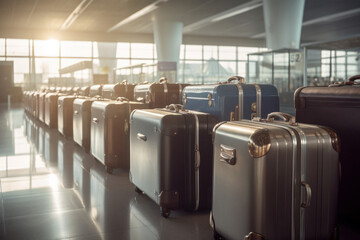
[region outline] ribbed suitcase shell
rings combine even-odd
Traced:
[[[66,137],[72,137],[73,135],[73,103],[76,98],[75,96],[62,96],[58,98],[58,131],[63,135]]]
[[[91,107],[92,103],[97,99],[95,98],[78,98],[74,100],[73,107],[73,138],[75,142],[84,148],[86,152],[89,152],[90,148],[90,141],[91,111]]]
[[[313,125],[284,123],[279,121],[261,122],[245,120],[237,122],[225,122],[214,127],[214,170],[213,203],[212,212],[216,233],[228,239],[330,239],[336,230],[337,197],[339,180],[338,155],[336,148],[336,138],[333,131],[327,128]],[[311,189],[311,199],[305,191]],[[304,205],[308,199],[310,206]]]
[[[341,145],[340,159],[342,172],[342,180],[340,184],[339,195],[339,217],[345,220],[360,223],[360,206],[359,202],[360,196],[360,191],[354,191],[354,189],[360,189],[360,160],[358,149],[360,145],[360,127],[357,119],[360,119],[360,85],[349,86],[327,87],[309,87],[299,88],[295,93],[295,99],[296,117],[298,122],[314,124],[318,124],[331,127],[339,134]]]
[[[134,93],[134,100],[138,101],[142,101],[148,103],[151,108],[160,108],[170,104],[180,104],[181,100],[182,90],[186,85],[182,84],[161,82],[163,83],[154,82],[154,83],[143,84],[139,84],[135,86]]]
[[[251,119],[254,117],[261,117],[266,118],[267,114],[279,111],[279,97],[277,89],[273,85],[250,84],[244,84],[222,83],[222,84],[186,86],[183,91],[182,102],[186,109],[199,111],[211,114],[216,117],[220,121],[224,121],[246,119]],[[234,118],[230,119],[233,114]]]
[[[44,113],[45,119],[45,124],[51,128],[57,128],[58,121],[57,123],[58,117],[58,98],[59,96],[63,96],[63,94],[53,93],[47,93],[45,97],[45,105],[44,109],[45,109]]]
[[[39,119],[40,121],[45,123],[45,98],[47,93],[45,92],[41,93],[40,92],[39,99]]]
[[[129,169],[129,117],[132,110],[139,108],[148,108],[147,104],[136,102],[110,101],[96,101],[92,103],[91,110],[91,145],[90,143],[91,154],[104,165],[110,174],[114,168],[118,168]]]
[[[128,84],[124,82],[125,83],[109,84],[103,85],[102,90],[102,97],[107,98],[105,99],[110,99],[114,100],[119,97],[124,97],[130,100],[133,100],[134,96],[134,89],[135,85],[133,84]]]
[[[131,182],[158,204],[162,208],[166,211],[178,209],[189,210],[196,210],[196,200],[198,200],[199,208],[210,208],[211,204],[212,153],[211,134],[213,126],[217,123],[216,119],[208,114],[193,111],[189,112],[180,111],[178,113],[162,109],[153,109],[151,110],[134,110],[131,116],[130,127],[130,159],[130,176]],[[194,115],[196,115],[199,123],[199,149],[201,158],[199,172],[199,197],[196,197],[195,156],[195,141],[196,121]]]

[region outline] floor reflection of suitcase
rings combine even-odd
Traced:
[[[64,188],[67,189],[73,188],[73,151],[74,145],[72,140],[69,140],[64,137],[60,135],[59,137],[58,146],[58,169],[59,177]]]
[[[90,169],[93,165],[94,164],[94,160],[92,156],[88,154],[85,153],[80,147],[76,146],[74,146],[73,159],[73,171],[74,189],[75,193],[76,193],[86,209],[90,209]]]
[[[336,216],[337,212],[337,199],[339,179],[338,156],[339,147],[336,133],[329,128],[297,123],[292,116],[281,113],[273,113],[265,120],[251,121],[247,120],[221,123],[214,127],[214,163],[212,223],[215,228],[214,234],[218,239],[220,235],[226,239],[332,239],[337,232]],[[289,122],[273,121],[274,117],[278,117]]]
[[[279,97],[277,89],[273,85],[255,84],[245,84],[242,77],[235,76],[230,78],[227,82],[209,85],[201,85],[187,86],[183,92],[183,104],[186,109],[208,113],[214,116],[220,121],[224,121],[244,119],[251,119],[254,117],[266,117],[269,113],[279,111]]]
[[[131,144],[130,149],[130,178],[132,183],[137,186],[137,191],[142,191],[159,205],[161,212],[164,217],[168,217],[171,210],[181,209],[184,210],[210,209],[211,205],[212,180],[212,141],[211,143],[212,130],[217,121],[214,117],[208,114],[192,111],[185,111],[181,105],[171,105],[166,109],[136,110],[132,113],[130,123],[130,140]]]
[[[104,165],[110,174],[114,168],[118,168],[129,169],[129,117],[132,110],[142,108],[147,108],[148,105],[140,102],[127,102],[129,101],[119,99],[119,101],[96,101],[92,103],[91,110],[91,132],[90,136],[91,142],[90,149],[91,147],[91,154]]]
[[[295,98],[296,118],[298,122],[323,125],[333,128],[339,135],[341,145],[340,160],[342,172],[342,177],[339,190],[339,216],[342,221],[355,223],[360,229],[360,206],[359,202],[360,196],[360,192],[353,189],[360,189],[360,158],[358,149],[360,145],[360,127],[357,119],[360,119],[360,85],[357,84],[351,85],[355,79],[359,78],[360,76],[354,76],[350,82],[331,85],[334,87],[309,87],[299,88],[295,93]]]
[[[43,128],[44,132],[44,156],[45,162],[47,167],[51,168],[52,167],[57,167],[58,159],[58,141],[59,135],[57,131],[57,130],[45,127]]]

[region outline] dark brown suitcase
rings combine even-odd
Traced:
[[[124,80],[123,82],[115,84],[109,84],[103,85],[102,90],[102,97],[107,99],[111,99],[114,100],[119,97],[124,97],[130,100],[133,100],[134,96],[134,90],[135,84],[128,84],[127,81]]]
[[[34,93],[35,109],[35,115],[34,115],[36,119],[39,119],[39,101],[40,91],[39,93],[38,91]]]
[[[73,103],[76,98],[75,96],[60,96],[58,99],[58,131],[66,137],[72,137],[73,135]]]
[[[360,206],[359,202],[360,196],[359,188],[360,190],[360,159],[358,149],[360,145],[360,128],[357,119],[360,119],[360,84],[353,83],[356,77],[349,82],[335,84],[328,87],[303,87],[296,90],[295,95],[296,121],[304,123],[318,124],[329,127],[333,129],[339,134],[341,146],[340,158],[341,168],[341,179],[339,191],[339,218],[348,221],[354,221],[360,224]]]
[[[91,110],[91,137],[90,135],[91,143],[91,154],[103,164],[110,174],[114,168],[118,168],[129,169],[129,117],[132,110],[136,109],[147,108],[147,104],[136,102],[132,102],[124,101],[119,99],[119,101],[96,101],[92,103]]]
[[[182,92],[183,88],[186,86],[185,84],[167,83],[167,79],[163,78],[159,82],[140,84],[136,85],[134,89],[134,100],[143,102],[148,103],[150,108],[161,108],[167,105],[172,104],[181,104]]]
[[[212,129],[217,122],[216,118],[209,114],[184,110],[182,106],[174,105],[170,105],[168,109],[158,109],[136,110],[131,114],[130,123],[130,179],[133,184],[137,186],[137,192],[143,192],[147,195],[159,205],[161,213],[164,217],[168,217],[171,210],[181,209],[185,210],[210,209],[211,207],[213,162],[212,155]]]

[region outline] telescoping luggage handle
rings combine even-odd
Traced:
[[[195,144],[194,148],[195,164],[195,192],[196,202],[195,209],[193,210],[197,210],[199,207],[199,172],[201,157],[200,158],[199,143],[199,120],[197,115],[196,114],[192,114],[194,116],[195,120]],[[191,114],[189,111],[187,111],[183,105],[179,104],[171,104],[167,106],[166,105],[166,109],[177,112],[178,113],[180,111],[184,111]]]

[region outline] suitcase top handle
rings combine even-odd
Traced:
[[[128,81],[127,80],[123,80],[121,83],[121,84],[126,85],[128,84]]]
[[[119,97],[115,100],[117,101],[124,102],[124,101],[129,102],[129,99],[124,97]]]
[[[234,81],[238,81],[237,82],[242,84],[245,83],[245,78],[240,76],[230,76],[232,77],[228,78],[227,83],[230,83]]]
[[[159,81],[161,83],[167,83],[168,81],[166,77],[161,77]]]
[[[185,111],[185,107],[183,105],[179,104],[169,104],[171,105],[167,105],[166,108],[167,109],[172,111],[179,112],[181,109],[181,111]]]
[[[295,117],[289,114],[280,112],[273,112],[267,115],[267,117],[266,121],[272,122],[275,117],[276,117],[286,122],[289,122],[291,126],[292,125],[296,124]]]

